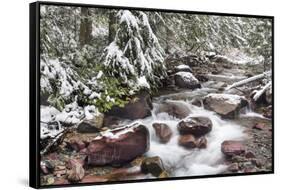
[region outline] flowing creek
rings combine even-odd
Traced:
[[[221,143],[225,140],[242,140],[248,137],[244,132],[243,134],[244,128],[243,127],[230,120],[224,120],[214,112],[206,110],[202,107],[198,107],[191,104],[189,100],[175,100],[168,98],[170,97],[177,98],[185,96],[193,97],[197,96],[201,96],[211,91],[216,91],[213,89],[204,88],[194,91],[187,91],[158,97],[153,100],[153,105],[152,116],[142,119],[134,121],[141,123],[148,127],[150,134],[150,150],[145,154],[150,157],[157,156],[161,158],[166,169],[170,172],[171,176],[186,176],[218,174],[223,172],[228,168],[224,163],[224,156],[221,151]],[[177,124],[182,120],[164,113],[159,113],[159,107],[164,101],[173,102],[185,107],[191,111],[191,114],[187,117],[194,116],[201,116],[208,117],[213,123],[212,131],[205,136],[207,140],[207,149],[187,149],[177,144],[180,135],[177,129]],[[152,126],[153,123],[165,123],[170,127],[173,133],[172,137],[168,143],[164,144],[160,143],[158,138],[156,136],[154,128]],[[128,120],[125,124],[129,124]]]

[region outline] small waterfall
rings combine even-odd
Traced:
[[[204,175],[221,173],[227,169],[223,162],[225,158],[221,152],[221,143],[225,140],[241,140],[246,137],[243,132],[243,128],[233,122],[222,120],[218,115],[213,112],[206,110],[202,107],[198,107],[194,106],[187,101],[177,100],[178,101],[173,100],[174,103],[180,104],[190,110],[191,110],[191,114],[188,116],[201,116],[208,117],[212,121],[213,125],[212,131],[206,135],[208,143],[206,149],[186,149],[178,145],[179,134],[177,129],[177,125],[180,120],[171,116],[166,113],[159,113],[159,107],[161,106],[161,102],[154,102],[153,105],[152,116],[144,119],[137,120],[147,126],[150,132],[150,141],[151,139],[150,150],[145,154],[148,156],[158,156],[162,159],[166,169],[174,176],[181,176]],[[160,144],[155,134],[152,124],[157,122],[158,123],[164,123],[168,125],[173,132],[173,136],[167,144]]]

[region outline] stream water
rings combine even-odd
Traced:
[[[145,154],[148,156],[159,156],[162,160],[166,170],[170,172],[171,176],[178,176],[205,175],[216,174],[224,172],[227,167],[224,163],[224,156],[221,151],[221,143],[225,140],[241,140],[247,137],[243,131],[243,127],[229,120],[223,120],[220,116],[213,112],[207,110],[202,107],[198,107],[191,104],[189,100],[173,100],[168,97],[183,97],[184,95],[191,96],[198,96],[208,93],[209,88],[203,88],[198,90],[190,92],[190,91],[161,96],[153,100],[153,105],[152,116],[142,119],[134,121],[141,123],[148,127],[150,134],[150,150]],[[182,106],[186,107],[186,109],[191,110],[191,114],[187,117],[194,116],[201,116],[208,117],[212,122],[213,126],[212,131],[205,136],[207,140],[207,149],[187,149],[178,145],[179,133],[177,129],[177,125],[181,120],[165,113],[159,113],[159,108],[163,101],[171,101]],[[160,143],[158,138],[156,136],[154,128],[152,126],[153,123],[165,123],[170,127],[173,133],[172,137],[168,143],[164,144]]]

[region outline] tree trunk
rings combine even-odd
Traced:
[[[91,37],[92,29],[92,21],[90,17],[91,16],[89,8],[83,7],[81,9],[81,18],[80,29],[80,33],[79,37],[80,45],[82,46],[86,44],[89,44],[91,40],[92,36]]]
[[[109,13],[109,32],[108,41],[109,45],[112,41],[114,41],[116,35],[117,29],[117,22],[116,11],[112,10]]]
[[[170,52],[170,48],[171,50],[170,44],[172,40],[173,39],[171,39],[173,34],[171,30],[166,26],[166,40],[165,49],[165,53],[169,54]]]

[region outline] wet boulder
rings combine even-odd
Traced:
[[[158,137],[161,143],[165,143],[169,142],[170,138],[171,140],[172,135],[172,131],[168,125],[163,123],[155,123],[152,125],[155,131],[156,136]]]
[[[204,108],[215,112],[225,118],[230,118],[232,119],[236,117],[239,113],[241,109],[242,108],[248,105],[248,103],[245,97],[237,95],[229,94],[215,94],[213,93],[208,95],[203,98],[203,102]]]
[[[205,137],[201,137],[198,139],[197,140],[196,145],[197,143],[197,148],[202,149],[207,148],[207,139]]]
[[[208,133],[212,130],[212,122],[209,118],[205,117],[189,117],[179,122],[177,128],[181,135],[182,134],[191,134],[195,136],[200,136],[204,135]]]
[[[182,72],[177,72],[175,75],[174,80],[175,78],[175,85],[181,88],[193,89],[200,88],[201,86],[199,82],[192,73],[188,72],[186,72],[180,71]]]
[[[179,145],[189,149],[192,148],[196,148],[197,146],[196,140],[194,136],[190,134],[188,135],[181,135],[179,138],[178,143]]]
[[[246,149],[244,145],[241,141],[227,140],[228,141],[224,141],[221,145],[221,150],[223,154],[227,156],[231,156],[240,155],[245,153]]]
[[[146,174],[150,173],[151,174],[156,177],[163,175],[163,173],[166,173],[163,163],[160,157],[156,156],[157,157],[152,157],[146,158],[142,161],[141,166],[141,171]]]
[[[172,116],[177,118],[182,119],[186,117],[190,114],[191,111],[190,110],[186,105],[179,101],[167,101],[162,104],[161,104],[156,112],[157,113],[167,113]]]
[[[151,112],[152,106],[151,98],[148,92],[143,91],[134,97],[132,97],[130,101],[123,107],[114,106],[114,107],[105,114],[108,116],[115,116],[120,118],[131,119],[129,120],[141,119],[146,117],[151,116]]]
[[[86,153],[87,157],[86,160],[87,164],[92,165],[99,166],[109,164],[114,165],[118,165],[126,163],[130,161],[143,154],[149,150],[149,132],[147,128],[143,125],[137,124],[132,125],[118,128],[106,131],[92,141],[87,148]]]

